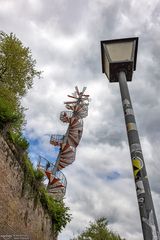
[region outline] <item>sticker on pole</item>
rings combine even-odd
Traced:
[[[138,176],[139,173],[143,167],[143,160],[141,158],[137,157],[133,157],[132,160],[134,175],[135,177]]]
[[[131,122],[132,123],[128,123],[127,126],[127,130],[128,132],[134,130],[138,131],[137,130],[137,128],[135,123]]]

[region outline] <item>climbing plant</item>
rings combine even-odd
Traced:
[[[25,192],[29,193],[31,198],[34,198],[35,204],[35,209],[38,203],[42,204],[43,208],[49,215],[51,219],[52,223],[52,229],[54,233],[57,233],[62,231],[62,230],[71,219],[71,215],[69,213],[69,208],[65,206],[64,202],[62,201],[57,201],[50,196],[45,188],[43,184],[43,180],[44,176],[43,173],[38,170],[34,169],[33,166],[27,156],[28,155],[24,155],[23,157],[23,161],[21,162],[24,173],[24,180],[22,190],[22,195],[26,194],[25,193]]]

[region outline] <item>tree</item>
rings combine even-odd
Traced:
[[[99,218],[93,222],[90,222],[90,223],[89,227],[85,229],[82,233],[75,238],[71,239],[74,240],[126,240],[121,238],[120,237],[120,236],[114,233],[110,230],[108,228],[108,222],[106,218],[104,217],[100,218]]]
[[[2,129],[5,131],[11,127],[13,125],[14,125],[14,129],[20,131],[22,126],[24,122],[23,108],[20,105],[20,103],[17,98],[15,94],[8,89],[3,87],[1,87],[0,90],[0,129]]]
[[[37,71],[35,67],[36,63],[36,62],[32,57],[32,56],[31,52],[29,48],[23,46],[22,42],[12,33],[9,34],[9,35],[3,32],[0,32],[0,85],[10,90],[19,96],[24,96],[27,90],[28,89],[32,87],[33,78],[36,76],[40,76],[40,72]]]
[[[32,57],[30,49],[26,47],[24,47],[22,43],[13,33],[7,34],[3,32],[0,32],[0,129],[3,131],[4,135],[10,130],[21,136],[21,131],[24,124],[25,123],[24,118],[24,109],[21,105],[21,97],[25,95],[28,89],[32,87],[33,79],[35,76],[40,77],[40,72],[35,69],[36,61]]]

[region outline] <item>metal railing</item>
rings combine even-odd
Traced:
[[[50,143],[56,146],[58,146],[63,143],[64,135],[56,134],[52,134],[50,139]]]
[[[57,170],[55,174],[53,174],[53,170],[55,165],[45,158],[41,156],[39,156],[39,161],[37,165],[37,169],[38,168],[44,172],[45,174],[45,171],[50,171],[53,175],[53,180],[54,178],[58,179],[58,183],[62,184],[64,189],[63,192],[67,191],[65,190],[67,185],[67,181],[65,175],[59,170],[58,172]],[[58,184],[55,184],[55,188],[56,186]]]
[[[60,120],[63,122],[67,123],[68,122],[68,118],[69,119],[73,116],[73,112],[71,111],[62,111],[60,114]]]
[[[61,171],[57,171],[55,175],[55,177],[59,179],[61,183],[65,186],[67,185],[67,181],[65,176]]]

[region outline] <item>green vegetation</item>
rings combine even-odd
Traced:
[[[53,232],[59,232],[65,227],[67,223],[71,220],[70,215],[68,212],[69,208],[64,205],[63,201],[57,201],[52,198],[48,193],[43,184],[43,180],[44,176],[42,172],[39,171],[34,169],[27,155],[23,155],[23,160],[21,163],[24,173],[24,180],[22,190],[22,195],[29,192],[31,197],[34,198],[35,205],[35,209],[39,201],[41,203],[43,207],[49,215],[52,221],[52,224]]]
[[[24,118],[23,109],[20,105],[20,101],[19,103],[17,96],[16,97],[15,93],[8,89],[3,86],[0,87],[0,129],[3,130],[6,135],[7,131],[12,130],[18,131],[20,132],[24,122]],[[1,81],[0,84],[1,85]]]
[[[32,57],[31,52],[28,48],[24,47],[22,43],[13,33],[9,34],[9,35],[3,32],[0,32],[0,92],[0,128],[5,136],[8,131],[15,131],[20,133],[25,123],[24,118],[24,108],[21,107],[21,98],[26,94],[27,90],[32,87],[33,79],[36,77],[40,77],[40,72],[36,70],[36,61]]]
[[[31,88],[34,77],[40,77],[40,72],[36,70],[36,61],[32,57],[31,51],[27,48],[23,46],[22,42],[13,34],[7,34],[3,32],[0,32],[0,131],[3,136],[8,142],[9,144],[13,144],[16,148],[17,159],[24,173],[24,179],[22,187],[22,195],[25,195],[34,199],[35,208],[39,201],[45,210],[49,215],[52,221],[53,230],[54,234],[60,232],[70,220],[69,209],[65,206],[63,202],[58,202],[51,197],[47,192],[43,183],[43,179],[44,177],[42,173],[34,169],[30,160],[27,152],[29,144],[27,140],[23,137],[22,131],[25,124],[24,109],[21,105],[21,98],[26,94],[27,90]]]
[[[85,229],[82,233],[75,238],[71,239],[74,240],[126,240],[121,238],[119,238],[121,237],[110,230],[108,228],[108,222],[106,218],[104,217],[101,218],[99,218],[93,222],[90,222],[90,223],[89,227]]]
[[[43,188],[41,188],[40,191],[40,201],[43,207],[46,208],[52,220],[54,230],[57,232],[60,232],[66,225],[71,219],[70,215],[68,212],[69,208],[64,205],[63,201],[59,201],[53,200],[53,198],[52,197],[48,195],[47,191]]]
[[[26,139],[20,132],[15,132],[11,131],[9,132],[8,133],[8,137],[14,144],[18,148],[21,150],[26,151],[28,149],[29,145],[28,141]]]
[[[22,42],[12,33],[10,34],[9,35],[3,32],[0,32],[0,81],[1,83],[6,89],[10,90],[19,96],[24,96],[28,89],[32,87],[33,79],[35,76],[39,76],[41,74],[35,69],[36,62],[32,57],[32,55],[30,49],[23,46]]]

